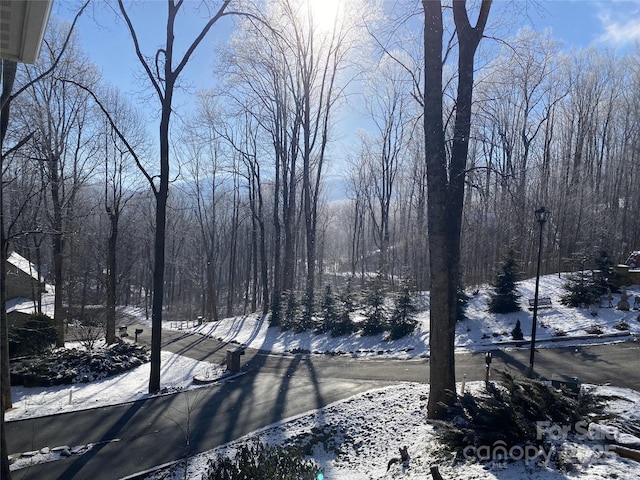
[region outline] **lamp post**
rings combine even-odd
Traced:
[[[545,207],[541,207],[534,212],[536,220],[540,226],[539,233],[539,239],[537,264],[535,288],[532,321],[531,346],[530,347],[530,372],[533,373],[534,365],[537,318],[539,287],[539,282],[540,274],[543,233],[543,227],[547,220],[550,213]]]

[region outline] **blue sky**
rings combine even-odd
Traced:
[[[611,51],[613,55],[633,52],[636,45],[640,45],[640,0],[494,0],[490,21],[502,27],[487,34],[509,38],[520,28],[526,26],[536,30],[552,29],[552,38],[562,41],[565,49],[594,47]],[[148,126],[151,134],[155,134],[159,104],[157,98],[152,98],[150,103],[140,103],[140,99],[152,92],[149,82],[144,78],[125,24],[121,21],[117,22],[113,9],[118,7],[115,0],[94,0],[81,18],[78,30],[82,47],[101,71],[106,81],[117,87],[147,113]],[[232,20],[225,19],[219,24],[214,26],[181,76],[183,89],[178,92],[174,101],[174,109],[180,115],[186,117],[193,106],[192,96],[198,89],[212,86],[212,45],[224,41],[232,29]],[[166,13],[166,2],[159,0],[125,0],[126,5],[134,5],[131,14],[145,53],[151,57],[162,43]],[[192,15],[179,23],[176,32],[176,42],[191,42],[205,22],[195,9],[202,5],[201,0],[185,0],[184,10]],[[54,0],[53,15],[70,20],[83,0]],[[343,125],[346,130],[357,129],[359,121],[352,120]]]
[[[494,0],[491,20],[507,26],[512,35],[520,26],[528,25],[536,30],[551,28],[554,38],[563,41],[565,48],[584,48],[592,45],[619,53],[631,52],[635,43],[640,41],[640,0]],[[136,84],[133,80],[133,70],[138,68],[130,38],[123,23],[115,23],[115,17],[104,0],[95,0],[81,18],[79,30],[82,45],[108,80],[129,93],[136,89]],[[137,1],[133,13],[135,25],[140,29],[143,49],[152,55],[162,40],[163,30],[162,21],[156,24],[155,19],[165,18],[166,4],[159,0]],[[194,80],[193,84],[196,88],[210,76],[210,57],[205,53],[212,43],[223,41],[231,30],[231,20],[226,20],[212,29],[186,74]],[[194,15],[181,25],[191,40],[203,22],[195,17],[194,10],[201,1],[186,0],[185,9]],[[71,20],[73,10],[81,0],[54,0],[53,14]],[[177,40],[184,38],[183,31],[178,30]]]
[[[560,0],[540,1],[535,4],[521,0],[514,2],[527,10],[529,18],[523,21],[536,29],[552,28],[554,37],[564,42],[566,47],[586,47],[591,45],[601,48],[609,48],[621,52],[629,51],[640,38],[640,1],[634,0]],[[505,0],[497,0],[496,5],[507,2]]]

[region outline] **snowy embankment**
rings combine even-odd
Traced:
[[[389,358],[423,357],[429,355],[429,315],[427,298],[422,301],[424,308],[417,316],[418,328],[413,334],[399,340],[388,342],[384,340],[384,335],[365,337],[355,334],[334,338],[329,334],[315,335],[310,332],[299,334],[284,332],[268,325],[268,319],[260,315],[250,315],[205,323],[193,330],[202,335],[213,337],[225,342],[233,342],[252,348],[278,353],[293,353],[300,352],[346,354],[353,356],[383,356]],[[640,312],[632,310],[627,312],[614,309],[621,295],[613,294],[613,308],[608,308],[603,301],[603,307],[596,310],[570,308],[560,304],[560,297],[564,292],[562,286],[565,280],[556,274],[540,278],[539,296],[551,298],[552,307],[538,310],[537,346],[551,346],[559,340],[565,345],[577,342],[581,344],[615,340],[616,336],[624,337],[640,334],[640,323],[636,320]],[[487,312],[488,290],[481,290],[470,298],[466,312],[466,319],[458,323],[456,330],[456,348],[460,351],[481,351],[503,345],[513,345],[511,333],[518,319],[527,341],[531,333],[532,313],[528,308],[528,299],[533,298],[535,283],[533,279],[518,282],[522,311],[508,314],[492,314]],[[627,290],[630,296],[640,295],[640,289],[637,285]],[[596,325],[603,332],[600,336],[587,333]],[[622,320],[628,324],[628,330],[619,330]]]

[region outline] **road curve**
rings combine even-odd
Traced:
[[[6,423],[9,453],[30,451],[48,447],[95,444],[88,452],[55,462],[35,466],[15,472],[14,479],[116,479],[199,452],[208,450],[277,421],[315,409],[364,391],[405,381],[426,382],[429,377],[429,365],[426,359],[403,360],[357,359],[342,356],[274,355],[249,349],[243,358],[242,374],[231,381],[193,391],[163,396],[122,405]],[[585,383],[607,383],[640,390],[639,344],[633,341],[623,343],[577,347],[541,348],[536,351],[536,372],[547,379],[554,373],[576,374]],[[215,340],[183,332],[163,331],[163,349],[201,360],[219,363],[225,358],[227,346]],[[523,373],[528,366],[529,348],[493,350],[492,379],[501,369]],[[484,354],[456,354],[456,370],[459,381],[465,374],[468,381],[485,379]],[[148,343],[150,335],[145,331],[139,337],[140,343]]]

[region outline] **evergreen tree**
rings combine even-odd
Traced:
[[[372,336],[382,333],[385,329],[387,321],[387,314],[384,302],[384,292],[382,276],[379,273],[369,290],[366,297],[366,307],[365,318],[361,325],[361,334],[367,336]]]
[[[569,276],[563,287],[567,293],[560,297],[560,303],[566,306],[575,307],[587,307],[595,304],[599,304],[602,296],[606,291],[606,285],[604,288],[599,280],[591,273],[583,270],[575,274]]]
[[[342,309],[347,311],[347,313],[353,313],[356,308],[356,304],[357,300],[356,295],[353,290],[353,279],[350,275],[349,277],[347,277],[345,285],[343,289],[340,296],[340,300],[342,304]]]
[[[325,292],[320,305],[320,317],[317,322],[315,329],[316,333],[325,333],[332,330],[339,320],[340,316],[337,309],[335,299],[330,285],[326,285]]]
[[[291,289],[283,293],[285,309],[284,315],[280,322],[280,330],[285,331],[293,329],[297,331],[299,328],[299,322],[297,318],[299,311],[299,305],[295,293]]]
[[[617,285],[620,285],[620,274],[612,269],[612,264],[606,251],[604,250],[600,250],[595,258],[595,271],[593,271],[594,283],[598,285],[602,295],[607,292],[607,287],[612,291],[618,291]]]
[[[494,291],[490,296],[488,305],[490,313],[505,313],[516,312],[521,310],[518,300],[520,296],[517,291],[516,283],[518,280],[518,270],[513,251],[509,251],[507,258],[497,276],[493,285]]]
[[[352,278],[348,277],[344,288],[340,296],[340,307],[337,309],[338,315],[337,321],[331,325],[330,330],[332,336],[336,337],[349,334],[356,330],[356,326],[350,316],[351,312],[355,311],[356,300],[356,296],[353,291],[352,284]]]
[[[399,292],[395,299],[394,308],[389,320],[389,340],[396,340],[410,334],[415,330],[417,323],[415,316],[417,309],[414,303],[410,290],[408,281],[403,281]]]

